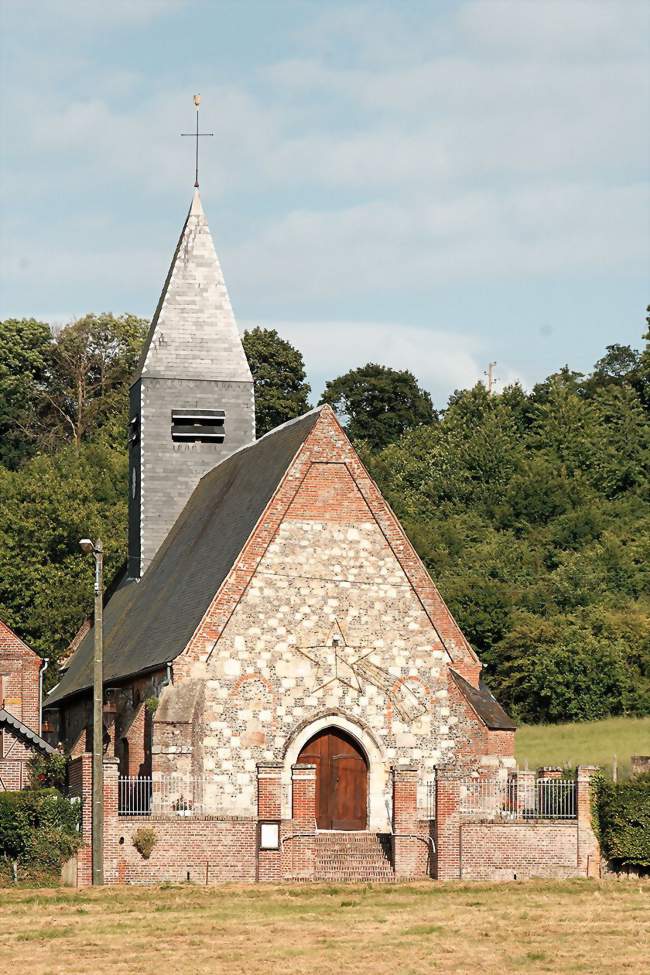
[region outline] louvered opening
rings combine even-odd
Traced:
[[[172,410],[171,435],[174,442],[204,442],[223,443],[225,436],[225,411],[221,410]]]

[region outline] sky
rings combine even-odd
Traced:
[[[240,328],[260,325],[276,329],[301,349],[316,397],[326,380],[369,361],[412,370],[440,407],[453,390],[480,381],[490,360],[502,385],[517,380],[527,388],[564,364],[586,372],[611,343],[640,345],[649,293],[649,3],[632,0],[414,0],[365,3],[309,0],[0,0],[0,318],[32,316],[60,324],[91,311],[131,312],[151,318],[191,198],[194,178],[193,141],[179,136],[194,127],[193,93],[201,92],[201,129],[215,134],[201,141],[201,194]]]

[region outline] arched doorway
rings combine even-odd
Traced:
[[[368,762],[361,748],[351,735],[335,727],[329,727],[317,733],[302,748],[298,757],[298,763],[316,764],[316,816],[318,829],[341,830],[365,830],[367,825]]]

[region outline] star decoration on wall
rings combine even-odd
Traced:
[[[349,645],[337,620],[336,621],[325,644],[295,649],[315,666],[315,686],[311,693],[316,694],[338,681],[360,694],[364,692],[364,684],[369,683],[381,690],[391,700],[396,711],[406,720],[412,721],[426,711],[426,707],[404,680],[396,690],[396,677],[370,661],[369,658],[376,650]]]

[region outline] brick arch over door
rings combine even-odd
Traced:
[[[369,730],[356,721],[336,711],[331,711],[316,716],[310,721],[304,722],[296,728],[285,746],[283,776],[283,818],[291,818],[291,770],[304,746],[320,732],[328,728],[339,729],[358,743],[368,762],[368,830],[384,832],[390,831],[390,784],[389,767],[382,749],[375,737]]]

